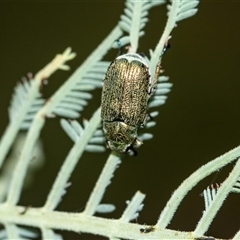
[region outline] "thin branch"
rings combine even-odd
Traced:
[[[23,182],[27,171],[28,165],[32,157],[32,153],[34,146],[36,142],[39,137],[40,132],[45,122],[45,117],[46,115],[44,111],[45,109],[44,107],[36,114],[26,139],[25,144],[21,153],[20,158],[14,170],[14,171],[8,194],[7,199],[8,204],[15,204],[18,202],[22,188]],[[32,84],[33,89],[32,91],[34,96],[38,94],[41,85],[43,80],[51,75],[56,70],[61,68],[65,68],[65,62],[73,58],[75,55],[70,53],[70,49],[67,49],[62,55],[58,54],[49,64],[40,71],[36,75]]]
[[[115,155],[111,154],[110,155],[106,163],[98,180],[92,192],[86,205],[86,207],[83,213],[87,215],[93,215],[96,211],[97,207],[102,199],[105,191],[107,187],[110,183],[110,181],[113,176],[113,174],[117,167],[120,163],[121,162],[120,158]]]
[[[78,161],[83,153],[86,146],[99,125],[101,120],[100,115],[100,107],[94,114],[93,116],[79,138],[75,143],[68,155],[61,168],[56,179],[52,188],[47,198],[47,200],[43,208],[44,211],[48,210],[52,210],[56,208],[57,205],[61,199],[61,196],[67,183],[67,182],[71,175]]]
[[[50,77],[56,70],[61,69],[66,69],[65,61],[70,60],[75,57],[75,53],[70,53],[71,49],[67,48],[63,54],[59,54],[48,64],[41,70],[37,73],[33,80],[31,80],[30,88],[28,90],[23,103],[18,110],[18,113],[10,123],[6,129],[2,137],[0,144],[0,168],[17,134],[20,129],[23,122],[31,107],[34,102],[39,96],[39,92],[41,88],[43,80]]]
[[[130,202],[129,201],[128,205],[122,215],[120,219],[121,221],[125,222],[129,222],[138,217],[138,212],[142,210],[143,205],[142,203],[146,195],[138,191],[134,196]]]
[[[176,210],[187,193],[200,181],[209,175],[214,172],[233,161],[240,156],[240,145],[232,150],[217,158],[204,165],[201,167],[187,178],[183,182],[173,194],[166,205],[161,214],[158,221],[156,226],[157,226],[162,229],[166,228],[167,226],[170,222]]]
[[[141,227],[139,224],[121,222],[120,220],[108,219],[91,216],[81,213],[70,213],[54,211],[49,211],[43,212],[38,208],[30,208],[22,215],[18,213],[25,211],[25,207],[21,207],[11,206],[4,204],[0,206],[0,222],[10,222],[14,224],[18,224],[36,227],[46,227],[52,229],[57,229],[77,232],[77,233],[81,232],[108,237],[114,237],[122,239],[136,239],[140,240],[173,239],[194,239],[202,237],[201,239],[205,238],[202,236],[198,236],[190,232],[183,232],[172,230],[156,228],[155,231],[151,232],[147,234],[140,231]]]
[[[240,172],[240,160],[238,160],[236,164],[227,179],[223,182],[219,188],[215,197],[208,209],[205,210],[203,215],[198,224],[194,232],[199,235],[203,234],[207,231],[210,226],[211,223],[225,200],[230,192],[231,192],[232,188],[236,182],[239,178]]]
[[[5,224],[4,225],[6,230],[6,234],[9,240],[10,239],[20,239],[19,233],[18,229],[16,225],[12,223],[7,223]]]
[[[134,2],[132,22],[131,24],[130,37],[130,52],[135,53],[137,52],[138,46],[139,36],[140,30],[141,16],[143,4],[143,1],[137,1],[139,2]]]
[[[104,56],[111,47],[113,42],[121,36],[122,32],[118,26],[116,26],[104,40],[92,53],[83,63],[70,77],[55,93],[51,98],[51,102],[50,100],[47,105],[45,110],[47,116],[52,114],[59,104],[64,98],[68,93],[72,91],[82,77],[87,74],[88,71]]]

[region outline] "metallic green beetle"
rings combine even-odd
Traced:
[[[137,134],[138,128],[144,126],[148,117],[147,110],[147,104],[152,92],[155,84],[151,84],[151,76],[147,62],[140,54],[127,53],[116,58],[109,66],[104,79],[103,84],[101,104],[101,115],[103,122],[103,129],[107,142],[107,147],[119,154],[134,152],[134,148],[138,147],[143,143],[138,139]]]

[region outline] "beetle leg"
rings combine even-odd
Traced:
[[[137,156],[137,152],[132,146],[128,148],[126,152],[129,154],[127,155],[133,156]]]
[[[109,145],[109,141],[107,139],[105,143],[106,144],[106,148],[109,149],[110,148]]]
[[[137,150],[136,152],[135,148],[139,148],[143,143],[142,141],[137,138],[136,138],[133,143],[129,146],[127,148],[126,153],[127,153],[132,156],[136,156],[137,154]]]
[[[147,120],[148,121],[154,120],[153,119],[153,117],[149,114],[148,113]]]
[[[118,51],[119,49],[117,57],[118,56],[119,56],[123,54],[123,49],[122,45],[120,41],[120,39],[118,39],[116,40],[118,47]]]
[[[144,143],[139,139],[137,138],[133,141],[135,142],[131,145],[134,147],[140,148],[139,147]]]
[[[152,119],[149,117],[152,117],[148,114],[146,114],[146,116],[143,121],[143,122],[140,126],[142,129],[144,127],[149,119]]]
[[[167,42],[169,41],[167,41],[164,48],[163,48],[160,58],[161,59],[167,50],[168,49],[170,48],[170,44]]]
[[[146,58],[146,54],[142,52],[137,53],[144,58]]]
[[[159,76],[162,68],[161,67],[161,62],[159,62],[156,67],[154,77],[153,83],[150,90],[150,95],[152,95],[155,91],[157,85],[158,79]]]
[[[152,95],[154,92],[155,91],[158,80],[158,78],[160,74],[162,69],[161,66],[161,60],[163,56],[167,50],[168,49],[170,48],[170,44],[168,42],[169,38],[168,38],[167,42],[166,42],[164,47],[160,56],[159,61],[156,67],[154,77],[153,83],[151,87],[150,94]]]

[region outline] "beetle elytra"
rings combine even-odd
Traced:
[[[101,104],[101,115],[103,122],[103,129],[107,142],[107,146],[112,150],[120,154],[131,152],[134,148],[139,147],[142,143],[137,137],[137,129],[144,126],[148,117],[147,110],[147,106],[148,100],[154,88],[155,80],[153,86],[151,83],[151,76],[147,62],[140,54],[127,53],[116,58],[109,66],[104,79],[103,84]],[[154,74],[158,77],[159,73],[158,72]],[[160,72],[160,65],[159,70]]]

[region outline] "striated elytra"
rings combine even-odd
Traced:
[[[109,66],[104,79],[103,84],[101,104],[101,115],[103,122],[103,129],[107,143],[107,147],[119,154],[130,153],[134,148],[139,147],[142,143],[137,137],[137,132],[139,127],[143,127],[145,124],[148,116],[147,111],[147,106],[148,100],[151,95],[154,86],[151,86],[151,76],[147,62],[143,57],[138,54],[129,53],[117,57]]]

